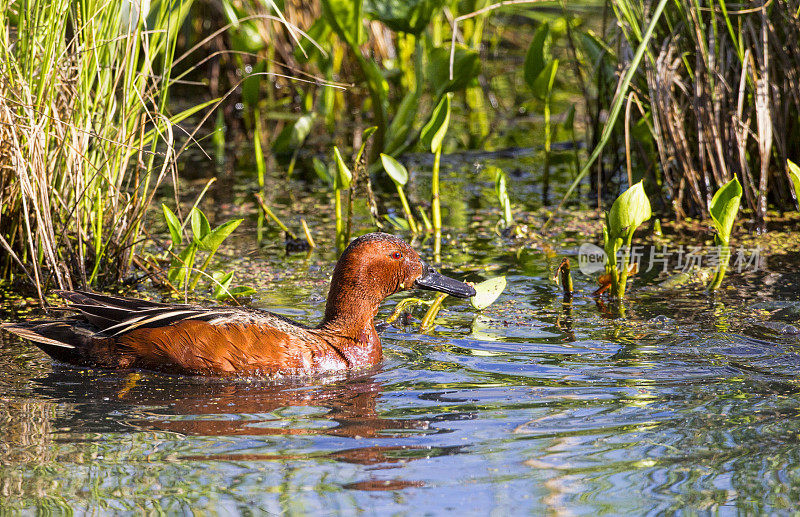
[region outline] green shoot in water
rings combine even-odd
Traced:
[[[607,258],[606,272],[611,276],[612,296],[620,300],[624,298],[629,270],[630,251],[633,235],[637,227],[650,218],[652,214],[649,200],[644,190],[643,183],[640,181],[621,194],[615,201],[611,209],[606,215],[606,223],[603,229],[604,243],[604,248]],[[617,254],[623,244],[625,245],[622,265],[618,268],[617,259]]]
[[[710,206],[710,213],[716,233],[715,238],[715,244],[717,248],[719,263],[714,277],[708,287],[708,291],[714,291],[720,286],[727,270],[730,259],[730,238],[733,226],[740,204],[743,191],[739,180],[735,177],[717,191],[712,199]]]

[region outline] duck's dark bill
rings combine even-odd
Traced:
[[[474,288],[467,284],[448,277],[441,274],[431,268],[426,268],[425,273],[415,281],[415,288],[438,291],[461,298],[468,298],[475,296],[476,292]]]

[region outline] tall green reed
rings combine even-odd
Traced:
[[[130,268],[134,246],[141,240],[143,219],[158,186],[168,174],[174,174],[173,129],[166,110],[177,33],[192,0],[159,0],[148,17],[127,0],[0,0],[0,190],[0,243],[6,252],[0,262],[5,279],[22,269],[39,290],[53,283],[62,288],[116,281]],[[120,11],[131,13],[126,21]]]

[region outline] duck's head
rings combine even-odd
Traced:
[[[353,240],[343,253],[337,263],[333,275],[327,301],[325,319],[329,321],[356,311],[365,310],[370,311],[370,319],[377,310],[378,305],[388,296],[403,290],[416,289],[424,289],[438,291],[462,298],[468,298],[476,294],[472,286],[440,274],[423,261],[415,250],[402,240],[387,233],[370,233]]]

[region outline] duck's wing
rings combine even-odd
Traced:
[[[64,309],[78,311],[77,315],[64,319],[2,324],[2,328],[31,341],[55,359],[72,364],[122,368],[138,367],[198,373],[227,374],[254,372],[273,373],[291,364],[291,369],[304,370],[324,353],[330,353],[308,330],[286,318],[264,311],[230,307],[207,308],[189,305],[170,305],[142,300],[77,291],[61,291],[60,295],[70,303]]]

